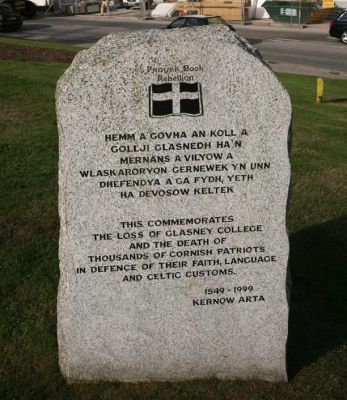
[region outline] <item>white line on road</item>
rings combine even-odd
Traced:
[[[341,49],[345,47],[344,46],[334,45],[328,44],[327,42],[315,41],[305,41],[294,39],[279,38],[276,38],[272,39],[268,39],[268,41],[275,42],[286,42],[284,43],[292,42],[296,43],[300,42],[302,44],[312,45],[313,44],[323,44],[327,46],[328,47],[332,47]]]
[[[279,38],[275,38],[273,39],[269,39],[269,41],[286,42],[293,42],[297,43],[298,42],[308,44],[327,44],[327,42],[310,40],[301,40],[295,39]]]
[[[292,41],[299,42],[302,41],[298,39],[282,38],[274,38],[274,40],[285,41]]]

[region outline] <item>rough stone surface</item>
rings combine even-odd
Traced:
[[[288,241],[286,229],[286,211],[290,173],[288,138],[291,120],[291,104],[285,89],[248,43],[224,27],[205,27],[196,29],[158,30],[108,35],[90,49],[79,53],[57,85],[57,109],[60,144],[59,178],[60,244],[60,281],[58,299],[58,332],[60,365],[63,373],[69,380],[161,381],[200,378],[255,378],[276,381],[286,380],[286,350],[288,315]]]

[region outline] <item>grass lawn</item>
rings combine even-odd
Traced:
[[[347,241],[346,235],[347,175],[346,161],[347,111],[347,81],[325,79],[327,103],[315,104],[315,78],[282,74],[278,76],[290,93],[294,107],[292,161],[292,193],[288,216],[291,247],[290,261],[293,280],[288,350],[289,383],[281,383],[205,380],[180,383],[157,383],[135,384],[112,383],[67,385],[60,373],[58,366],[56,331],[56,298],[59,275],[58,264],[58,243],[59,223],[57,211],[57,177],[58,145],[54,103],[55,83],[67,66],[63,64],[46,64],[0,60],[0,112],[1,190],[0,227],[1,237],[1,282],[0,286],[1,306],[0,333],[1,360],[0,371],[0,399],[67,400],[80,399],[130,400],[135,399],[222,400],[294,400],[299,399],[342,400],[347,398],[347,360],[346,321],[347,317],[346,262],[344,251]]]
[[[53,43],[48,42],[44,41],[25,39],[20,39],[8,36],[6,36],[0,35],[0,43],[14,45],[28,46],[32,47],[47,48],[65,50],[77,53],[77,52],[81,50],[81,47],[74,46],[65,44]]]

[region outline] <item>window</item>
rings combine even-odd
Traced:
[[[220,18],[217,17],[213,18],[209,18],[209,23],[210,25],[219,24],[224,24],[224,21]]]
[[[205,19],[201,18],[187,18],[187,26],[200,26],[207,25],[207,21]]]
[[[186,22],[184,18],[179,18],[170,25],[171,28],[180,28],[184,26],[185,26],[185,22]]]
[[[0,7],[0,11],[7,12],[11,11],[11,7],[10,6],[6,4],[2,4]]]

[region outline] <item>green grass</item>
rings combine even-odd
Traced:
[[[315,78],[282,74],[278,76],[291,95],[294,109],[292,159],[292,192],[288,215],[291,249],[290,262],[293,280],[288,350],[289,383],[279,383],[206,380],[177,383],[127,384],[119,383],[83,384],[68,385],[60,374],[58,366],[56,331],[56,298],[59,275],[57,258],[59,224],[57,212],[57,173],[58,151],[54,104],[55,82],[67,66],[60,64],[44,64],[0,60],[0,86],[1,122],[0,140],[1,162],[1,198],[0,221],[1,242],[0,277],[1,314],[0,325],[0,398],[15,400],[80,399],[130,400],[134,399],[221,400],[296,400],[300,399],[337,400],[347,399],[346,375],[347,367],[346,327],[346,273],[344,251],[346,243],[346,161],[347,101],[347,81],[325,79],[326,97],[340,101],[315,104]]]
[[[34,47],[47,48],[65,50],[73,52],[77,52],[81,50],[81,47],[74,46],[70,45],[54,43],[44,41],[25,39],[20,39],[11,37],[4,35],[0,35],[0,43],[8,44],[13,45],[18,45]]]

